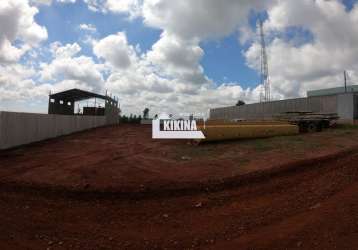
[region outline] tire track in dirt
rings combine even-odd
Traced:
[[[356,249],[358,226],[358,170],[357,166],[358,154],[354,151],[321,160],[319,164],[315,161],[303,167],[286,170],[260,178],[255,182],[248,182],[244,185],[234,186],[213,192],[193,192],[183,195],[146,197],[142,199],[123,198],[114,196],[95,196],[82,199],[83,193],[79,193],[71,198],[70,194],[46,193],[19,189],[7,190],[0,186],[0,221],[0,235],[1,245],[7,249],[46,249],[50,241],[57,246],[50,245],[55,249]]]
[[[232,177],[204,182],[165,183],[158,186],[150,186],[143,187],[139,190],[114,189],[92,190],[86,187],[70,188],[60,186],[40,185],[28,183],[8,182],[3,178],[0,183],[0,188],[9,192],[19,192],[17,191],[32,193],[49,197],[54,197],[59,196],[74,199],[88,200],[95,199],[110,199],[133,200],[144,199],[163,198],[185,196],[196,195],[202,193],[217,192],[240,187],[246,185],[251,185],[266,181],[270,179],[287,175],[294,173],[306,171],[312,171],[324,167],[332,161],[338,161],[348,156],[354,157],[358,155],[358,148],[355,147],[350,149],[342,151],[338,153],[321,157],[302,160],[293,163],[280,165],[273,168]]]

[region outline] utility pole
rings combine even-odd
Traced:
[[[261,46],[261,82],[262,88],[260,96],[260,102],[265,101],[263,102],[267,102],[271,100],[270,87],[269,74],[268,65],[268,60],[267,56],[265,38],[263,28],[263,23],[261,19],[259,21],[260,34]]]

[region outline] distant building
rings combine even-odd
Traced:
[[[340,118],[339,122],[344,123],[352,123],[356,120],[358,120],[358,85],[354,85],[352,86],[347,86],[347,90],[343,87],[310,91],[307,93],[307,97],[303,98],[290,99],[259,103],[249,104],[237,106],[214,108],[210,110],[210,119],[221,119],[232,120],[236,119],[251,120],[271,120],[276,115],[286,112],[294,112],[301,111],[325,113],[337,113]]]
[[[63,115],[73,115],[96,116],[105,116],[108,124],[114,124],[118,123],[119,119],[120,109],[118,100],[106,95],[102,95],[78,89],[71,89],[58,93],[50,94],[49,99],[48,114]],[[83,107],[83,114],[75,113],[75,102],[91,99],[91,98],[100,99],[105,101],[105,107],[99,107],[95,106],[91,107]]]
[[[333,95],[338,94],[342,94],[346,92],[350,93],[354,93],[354,92],[358,93],[358,85],[349,85],[351,86],[347,86],[347,88],[343,87],[340,87],[323,89],[308,91],[307,90],[307,95],[308,97],[317,96]]]
[[[11,112],[0,112],[0,150],[7,149],[60,136],[99,127],[118,124],[119,120],[120,109],[118,99],[105,95],[101,95],[78,89],[72,89],[61,92],[49,95],[48,114],[25,113]],[[105,102],[105,107],[97,107],[97,104],[93,107],[85,106],[82,113],[75,113],[75,103],[92,98],[100,99]],[[91,143],[97,143],[95,141]]]

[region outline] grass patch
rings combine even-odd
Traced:
[[[211,158],[215,157],[218,153],[220,154],[222,150],[218,144],[205,144],[197,146],[191,145],[183,145],[177,146],[176,151],[176,153],[174,157],[176,160],[180,160],[184,156],[192,158]]]
[[[339,124],[333,129],[344,130],[358,130],[358,125],[348,124]]]
[[[181,160],[182,156],[186,156],[195,159],[204,159],[233,158],[240,157],[239,164],[246,160],[253,158],[255,153],[264,153],[272,151],[287,152],[288,155],[303,155],[309,152],[316,151],[320,149],[334,144],[334,138],[337,138],[337,143],[335,146],[338,148],[345,148],[343,140],[349,140],[349,141],[358,139],[358,125],[339,125],[338,127],[325,130],[323,132],[293,135],[287,136],[280,136],[265,138],[247,139],[212,142],[204,143],[198,146],[186,145],[181,145],[176,148],[176,152],[174,156],[175,160]]]
[[[313,150],[323,145],[318,141],[313,141],[303,135],[296,135],[294,136],[281,136],[263,139],[254,140],[250,143],[247,144],[249,147],[258,152],[263,152],[273,150],[277,150],[284,151],[301,153],[308,150]]]
[[[255,139],[247,140],[243,142],[247,147],[256,151],[261,152],[269,151],[273,149],[274,149],[274,145],[272,145],[272,140],[271,142],[270,138],[266,138],[268,139]]]
[[[340,124],[341,125],[337,125],[337,127],[327,130],[327,133],[330,133],[334,135],[339,135],[343,136],[347,135],[349,136],[354,135],[358,135],[358,125]]]
[[[253,159],[245,158],[238,158],[240,159],[235,159],[235,163],[234,166],[238,169],[242,168],[243,166],[248,165],[251,161]]]

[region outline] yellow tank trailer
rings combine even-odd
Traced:
[[[211,141],[217,141],[238,139],[261,138],[277,136],[294,135],[299,133],[299,126],[281,122],[270,121],[258,122],[230,122],[210,121],[205,124],[198,124],[198,128],[205,134],[206,139],[200,141],[200,142]]]

